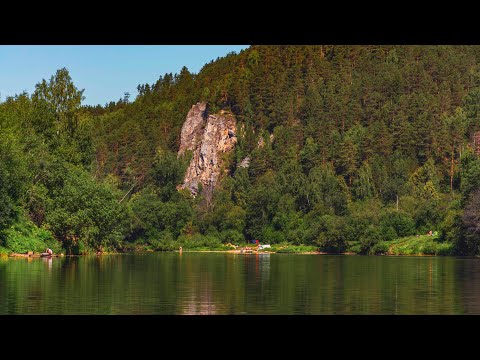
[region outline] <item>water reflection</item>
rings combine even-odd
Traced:
[[[52,261],[53,261],[52,257],[45,257],[41,259],[43,260],[43,262],[47,264],[48,270],[49,271],[51,271],[52,267]],[[33,259],[29,259],[32,261],[33,261]]]
[[[50,259],[18,259],[0,260],[0,314],[260,314],[480,314],[480,259],[474,258],[392,257],[332,256],[272,254],[149,253],[129,255],[70,257]]]

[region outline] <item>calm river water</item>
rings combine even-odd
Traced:
[[[45,259],[0,259],[0,314],[480,314],[480,258],[422,257],[343,256],[273,254],[246,255],[221,253],[139,253],[123,255],[91,256]]]

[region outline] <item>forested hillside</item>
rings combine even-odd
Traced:
[[[451,244],[455,254],[472,254],[480,252],[480,159],[475,155],[474,134],[480,130],[480,46],[329,46],[253,46],[237,54],[231,54],[205,65],[197,75],[183,68],[179,74],[166,74],[150,84],[140,84],[136,99],[125,98],[98,107],[82,106],[83,91],[76,88],[66,69],[61,69],[50,79],[39,82],[33,94],[21,94],[0,102],[0,252],[40,250],[47,245],[61,252],[82,253],[100,250],[123,250],[147,247],[160,250],[202,247],[216,248],[228,243],[240,244],[247,239],[260,239],[264,244],[286,242],[315,246],[324,251],[336,252],[381,253],[389,241],[430,231],[440,232],[440,241]],[[178,190],[189,161],[189,154],[177,158],[182,125],[190,108],[199,101],[207,102],[211,114],[227,109],[236,116],[238,131],[234,153],[226,159],[228,166],[211,200],[201,194],[194,197],[186,190]],[[248,166],[238,166],[246,157],[250,160]]]

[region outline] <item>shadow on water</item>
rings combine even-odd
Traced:
[[[0,259],[0,314],[465,314],[480,314],[480,258],[348,256],[321,256],[317,255],[188,253],[156,253],[73,257],[46,259]]]

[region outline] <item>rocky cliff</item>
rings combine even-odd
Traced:
[[[204,189],[210,194],[216,184],[223,167],[223,154],[231,152],[234,148],[236,141],[236,121],[233,115],[227,112],[211,115],[207,114],[207,107],[206,103],[199,103],[193,105],[187,116],[186,120],[182,127],[181,134],[181,141],[178,156],[182,155],[188,150],[193,151],[193,156],[187,169],[183,183],[179,188],[188,188],[194,196],[198,193],[200,183]]]

